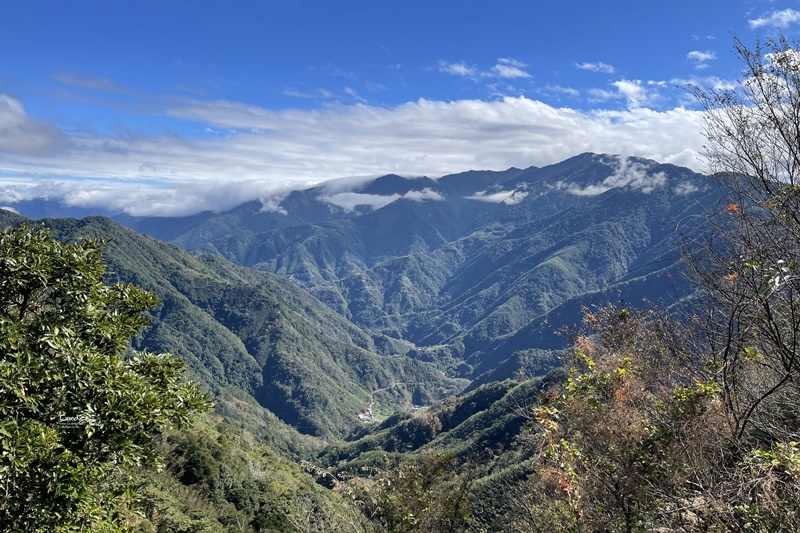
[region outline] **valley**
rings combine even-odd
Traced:
[[[225,213],[207,213],[178,219],[117,217],[127,228],[106,218],[44,219],[58,238],[69,241],[95,237],[109,241],[104,255],[114,277],[156,292],[161,302],[150,315],[151,327],[132,343],[135,348],[175,353],[187,363],[189,374],[218,398],[218,410],[244,399],[262,433],[303,434],[340,440],[358,428],[361,419],[380,420],[397,410],[436,402],[467,387],[520,376],[539,377],[560,366],[557,353],[566,345],[559,331],[580,321],[581,307],[623,301],[639,306],[644,298],[669,308],[692,295],[682,272],[679,244],[702,231],[702,213],[721,198],[715,181],[689,170],[642,159],[585,153],[549,167],[448,175],[436,180],[389,175],[361,183],[327,184],[259,203],[250,202]],[[17,224],[15,215],[7,214],[4,225]],[[272,440],[280,450],[292,446]]]

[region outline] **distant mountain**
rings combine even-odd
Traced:
[[[157,293],[162,303],[152,312],[150,328],[134,343],[135,348],[173,352],[187,362],[192,377],[200,380],[226,402],[222,407],[230,414],[249,412],[247,402],[264,407],[285,423],[305,433],[327,438],[342,437],[360,425],[359,414],[369,409],[389,413],[413,403],[429,403],[462,388],[463,384],[443,377],[436,366],[403,356],[409,346],[380,335],[368,335],[289,282],[274,275],[250,270],[213,256],[192,256],[176,247],[133,232],[105,217],[91,217],[83,219],[48,219],[44,222],[64,241],[98,237],[109,241],[105,254],[111,280],[125,280]],[[0,226],[18,225],[25,218],[2,211]]]
[[[184,219],[183,233],[172,241],[195,252],[216,254],[242,265],[279,274],[304,287],[343,316],[364,329],[414,344],[413,357],[436,361],[461,376],[483,380],[534,367],[526,351],[557,348],[563,344],[553,330],[580,319],[580,306],[623,298],[639,302],[643,298],[671,302],[688,295],[676,247],[681,235],[721,195],[712,179],[686,169],[643,159],[584,153],[550,167],[455,174],[436,180],[389,175],[348,189],[344,186],[323,186],[293,193],[266,213],[247,203],[228,214],[211,216],[198,225]],[[494,371],[505,361],[529,361],[521,366],[505,364],[502,375]],[[269,218],[271,226],[257,224]]]
[[[114,215],[115,220],[139,232],[180,246],[186,249],[193,249],[206,243],[221,239],[246,240],[250,234],[339,220],[348,220],[372,212],[375,205],[381,205],[409,194],[422,202],[422,191],[430,191],[424,194],[455,195],[469,195],[495,185],[520,170],[515,169],[504,172],[472,172],[445,177],[435,180],[426,177],[406,178],[395,175],[389,175],[366,181],[336,180],[305,190],[293,191],[284,196],[271,197],[245,203],[225,213],[205,212],[186,217],[139,217],[127,215]],[[24,209],[18,209],[22,214],[28,214]]]
[[[586,153],[543,168],[511,169],[501,172],[473,171],[431,179],[389,175],[367,181],[336,181],[282,196],[246,203],[224,214],[204,213],[185,218],[117,218],[130,227],[198,254],[212,254],[253,269],[275,273],[306,289],[340,315],[376,337],[403,344],[414,359],[434,362],[449,373],[483,382],[526,372],[544,372],[556,360],[543,352],[564,346],[555,330],[580,319],[580,307],[621,298],[638,303],[644,298],[669,304],[687,296],[690,291],[682,275],[678,245],[682,231],[695,231],[703,212],[721,197],[714,180],[686,169],[639,158]]]
[[[32,219],[53,218],[80,218],[97,215],[110,216],[118,215],[117,211],[94,206],[86,207],[68,205],[58,198],[35,198],[16,202],[9,202],[5,204],[0,204],[0,209],[10,210],[19,214]]]

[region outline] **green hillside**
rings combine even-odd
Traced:
[[[108,241],[105,256],[112,279],[130,281],[157,294],[161,302],[150,316],[151,327],[134,341],[134,347],[175,353],[186,362],[191,377],[205,384],[219,399],[219,410],[253,424],[265,426],[257,432],[276,440],[282,434],[294,444],[274,442],[278,448],[298,446],[301,440],[287,425],[305,434],[329,438],[342,437],[360,426],[359,414],[372,406],[377,413],[387,413],[417,403],[429,403],[463,387],[462,383],[444,378],[435,366],[402,355],[408,348],[395,340],[369,336],[290,283],[275,276],[238,267],[218,257],[191,256],[178,248],[140,235],[104,217],[80,219],[49,219],[44,222],[63,241],[99,237]],[[6,214],[5,224],[20,222],[18,217]]]
[[[688,294],[679,259],[680,231],[695,226],[695,219],[721,196],[711,179],[686,169],[642,159],[585,154],[548,167],[490,173],[465,173],[434,180],[384,176],[356,188],[352,194],[393,195],[399,199],[375,210],[364,207],[342,212],[330,203],[331,191],[319,188],[293,193],[280,204],[281,213],[256,213],[249,204],[223,215],[210,216],[193,225],[188,219],[175,241],[197,253],[211,253],[255,269],[276,273],[303,287],[343,317],[378,338],[402,343],[414,358],[437,362],[442,371],[465,378],[510,375],[511,367],[499,375],[492,372],[502,361],[520,361],[517,352],[562,347],[553,331],[578,320],[581,305],[622,299],[674,302]],[[425,201],[399,198],[424,186],[430,193]],[[513,370],[544,370],[549,366],[535,364]],[[225,230],[205,232],[212,220]],[[497,193],[506,200],[480,201]],[[282,216],[279,226],[261,224]],[[297,223],[308,216],[313,223]]]

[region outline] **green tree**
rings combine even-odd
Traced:
[[[390,465],[375,477],[373,484],[358,488],[354,492],[364,512],[379,529],[389,532],[420,532],[455,533],[467,530],[471,519],[469,511],[468,496],[474,478],[469,472],[455,473],[456,459],[453,455],[424,452],[412,460]]]
[[[56,241],[47,229],[24,226],[0,232],[0,529],[7,531],[58,531],[115,530],[124,528],[129,506],[136,499],[128,484],[133,469],[160,464],[153,442],[162,427],[187,425],[193,415],[210,407],[209,399],[194,384],[181,381],[183,362],[167,354],[134,353],[128,349],[129,340],[147,325],[142,313],[157,303],[154,295],[129,284],[105,284],[105,265],[100,253],[102,242],[95,240],[67,244]]]

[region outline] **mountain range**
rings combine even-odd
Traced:
[[[668,306],[689,296],[692,290],[681,273],[680,246],[685,236],[702,231],[706,211],[722,197],[713,179],[687,169],[638,158],[586,153],[548,167],[468,172],[439,178],[386,176],[366,181],[341,180],[242,205],[230,211],[173,218],[118,216],[44,220],[63,240],[93,237],[108,239],[107,258],[113,276],[157,292],[162,302],[151,317],[152,327],[134,342],[135,347],[174,352],[186,361],[193,376],[207,384],[238,416],[276,427],[289,439],[275,447],[300,446],[296,431],[326,438],[341,438],[360,426],[360,417],[433,402],[465,387],[522,375],[539,376],[558,365],[557,351],[565,345],[558,331],[579,320],[581,307],[621,299],[636,303],[646,299]],[[60,212],[55,202],[42,200],[13,207],[27,215]],[[23,217],[5,212],[3,225],[19,223]]]
[[[584,153],[553,166],[490,172],[474,171],[431,179],[389,175],[359,184],[337,182],[241,206],[229,212],[172,219],[119,219],[135,230],[166,240],[197,254],[214,254],[248,268],[275,273],[294,282],[358,327],[413,344],[412,356],[436,362],[457,376],[473,379],[496,369],[502,361],[526,359],[530,351],[563,347],[556,330],[577,320],[581,306],[617,299],[675,302],[691,292],[681,274],[679,245],[683,235],[699,231],[705,211],[719,200],[721,194],[714,180],[687,169],[638,158]]]
[[[409,349],[401,342],[378,335],[367,334],[288,281],[274,275],[237,266],[218,256],[193,256],[179,248],[136,233],[105,217],[89,217],[82,219],[47,219],[43,221],[60,240],[70,241],[97,238],[107,241],[104,252],[109,281],[127,281],[156,293],[161,303],[149,315],[151,326],[133,341],[134,348],[173,353],[186,361],[190,377],[204,384],[217,400],[219,410],[247,423],[278,449],[289,449],[308,444],[295,431],[323,438],[342,438],[361,424],[358,414],[372,407],[376,413],[390,413],[417,403],[430,403],[464,387],[463,382],[443,377],[435,365],[401,355]],[[7,227],[30,221],[7,211],[1,211],[0,226]]]

